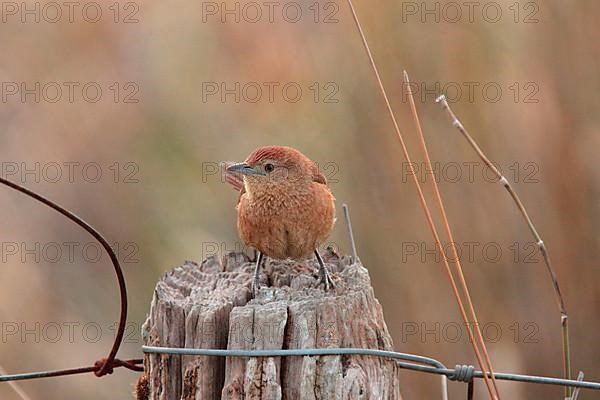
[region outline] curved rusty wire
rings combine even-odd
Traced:
[[[107,357],[96,362],[93,367],[88,367],[56,371],[52,371],[52,376],[69,375],[79,373],[92,372],[99,377],[112,373],[112,368],[120,366],[126,366],[130,363],[115,359],[123,338],[127,317],[127,293],[124,275],[116,254],[106,239],[89,224],[76,215],[52,201],[37,193],[20,185],[1,177],[0,178],[1,183],[32,198],[53,209],[77,224],[85,230],[100,243],[109,255],[118,281],[120,296],[120,315],[118,327],[112,347]]]

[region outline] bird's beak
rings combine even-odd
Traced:
[[[267,175],[257,170],[246,163],[242,162],[243,163],[237,163],[229,166],[227,169],[228,172],[235,172],[240,173],[246,175],[258,175],[262,176]]]

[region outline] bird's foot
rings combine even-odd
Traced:
[[[331,277],[330,273],[327,271],[326,267],[322,267],[324,268],[320,269],[319,286],[323,286],[325,291],[329,291],[335,288],[335,284]]]

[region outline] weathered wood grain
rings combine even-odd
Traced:
[[[262,288],[258,297],[251,300],[251,281],[254,264],[242,253],[230,253],[220,262],[211,256],[200,265],[189,261],[164,275],[155,288],[149,315],[141,330],[146,345],[198,348],[265,349],[352,347],[393,350],[392,342],[383,318],[382,308],[374,295],[367,270],[358,263],[354,264],[328,250],[324,257],[337,285],[333,291],[325,292],[317,284],[317,263],[267,260],[261,276]],[[321,399],[400,399],[397,365],[393,361],[370,356],[335,356],[236,358],[153,355],[145,356],[145,366],[150,392],[150,399],[261,399],[265,400],[288,399],[314,400]]]

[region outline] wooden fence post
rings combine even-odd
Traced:
[[[327,293],[317,286],[317,268],[310,262],[300,262],[266,260],[261,279],[264,286],[256,299],[251,299],[250,286],[254,265],[243,253],[229,253],[221,263],[211,256],[200,265],[189,261],[165,274],[156,285],[149,315],[141,330],[145,345],[175,347],[233,349],[278,349],[340,347],[356,347],[389,350],[393,348],[380,305],[374,295],[367,270],[359,263],[352,264],[348,257],[339,257],[329,249],[324,258],[334,277],[336,288]],[[170,400],[175,399],[312,399],[383,399],[390,400],[401,399],[397,366],[393,360],[369,356],[322,356],[246,358],[147,354],[144,359],[150,399]]]

